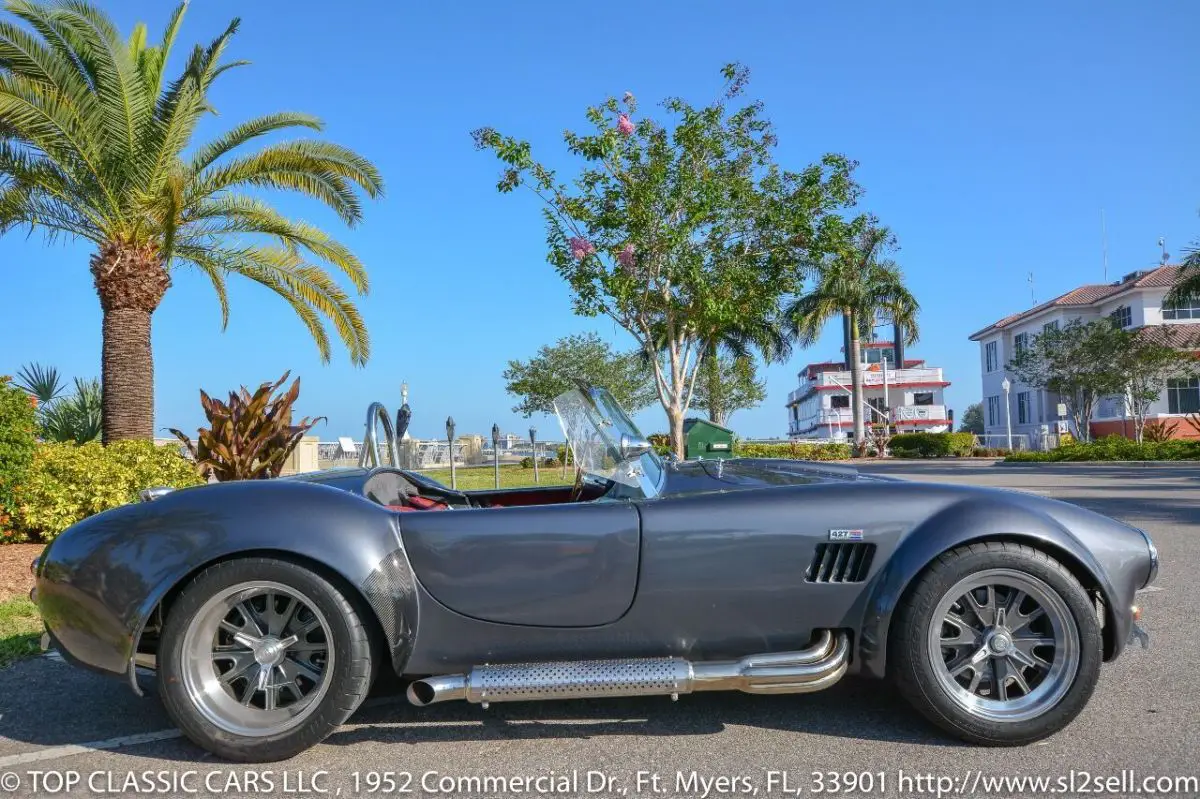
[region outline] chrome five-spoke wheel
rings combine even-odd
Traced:
[[[1033,576],[1008,569],[989,569],[964,578],[947,591],[935,611],[928,642],[938,679],[953,699],[971,713],[993,721],[1015,721],[1035,717],[1057,703],[1069,689],[1079,664],[1079,632],[1064,601],[1045,583]]]
[[[211,597],[199,610],[185,634],[183,643],[182,680],[198,711],[214,725],[227,732],[245,736],[273,735],[295,727],[316,707],[328,686],[334,655],[330,625],[312,600],[295,589],[272,581],[256,581],[232,586]]]

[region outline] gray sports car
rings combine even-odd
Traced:
[[[160,696],[174,722],[198,745],[231,760],[270,761],[289,757],[322,740],[354,712],[379,674],[389,669],[409,680],[408,697],[417,708],[452,699],[477,703],[647,695],[671,696],[718,689],[770,694],[813,692],[831,686],[848,673],[890,679],[921,713],[952,734],[979,745],[1025,745],[1063,728],[1080,712],[1097,684],[1101,662],[1114,660],[1140,631],[1134,592],[1155,580],[1159,556],[1145,532],[1068,504],[1021,493],[867,477],[846,466],[780,460],[662,461],[607,391],[584,386],[559,397],[555,407],[582,475],[575,485],[463,492],[388,465],[144,494],[145,501],[90,517],[56,538],[36,564],[36,598],[53,644],[72,662],[126,678],[138,693],[137,666],[156,668]]]

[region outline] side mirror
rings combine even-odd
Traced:
[[[620,443],[621,454],[622,460],[626,461],[635,459],[653,450],[653,446],[647,439],[636,438],[626,435],[622,435]]]

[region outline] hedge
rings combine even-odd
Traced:
[[[38,445],[31,466],[16,493],[16,529],[6,540],[23,541],[33,537],[47,542],[72,525],[89,516],[137,500],[140,490],[162,485],[178,488],[204,483],[194,465],[180,454],[176,447],[160,447],[149,441],[116,441],[106,447],[94,442],[82,445],[67,443],[46,443]]]
[[[0,375],[0,542],[5,540],[5,532],[12,524],[11,518],[15,512],[15,490],[22,484],[33,461],[36,444],[36,400],[23,390],[10,384],[10,377]]]
[[[919,432],[898,434],[891,438],[888,445],[892,455],[901,458],[928,458],[962,456],[970,456],[974,448],[975,436],[970,433],[928,433]]]
[[[1014,451],[1005,458],[1005,462],[1047,462],[1102,461],[1200,460],[1200,440],[1175,439],[1162,442],[1137,441],[1118,435],[1111,435],[1089,443],[1075,441],[1048,451]]]
[[[801,460],[842,460],[851,458],[851,448],[849,444],[841,443],[824,443],[790,442],[774,443],[747,443],[735,442],[734,454],[738,457],[755,458],[777,458]]]

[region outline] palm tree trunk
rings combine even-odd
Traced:
[[[151,314],[138,308],[123,308],[105,312],[103,319],[102,367],[103,443],[126,439],[152,439],[154,415],[153,376],[153,361],[151,345]]]
[[[703,367],[705,371],[704,377],[706,384],[707,401],[709,420],[717,424],[723,424],[725,412],[723,391],[716,342],[706,344],[705,361]]]
[[[170,277],[155,245],[113,240],[103,245],[91,260],[91,271],[104,314],[102,332],[102,394],[103,440],[105,444],[122,439],[152,439],[154,428],[153,362],[151,339],[151,317],[170,284]]]
[[[850,317],[850,350],[852,394],[852,410],[854,446],[857,452],[862,452],[865,444],[864,406],[863,387],[863,372],[862,368],[859,323],[858,314],[851,312]]]

